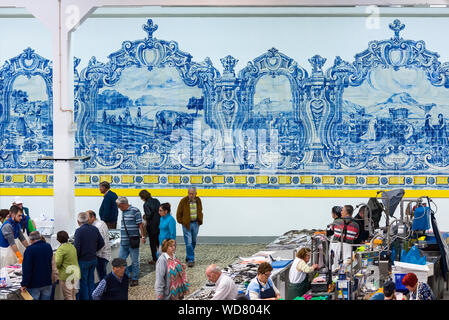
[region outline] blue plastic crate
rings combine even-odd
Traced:
[[[271,265],[272,265],[273,268],[283,268],[285,267],[294,260],[280,260],[278,261],[273,261]]]
[[[407,289],[402,283],[402,280],[406,274],[404,273],[396,273],[395,276],[395,283],[396,291],[400,292],[404,292],[408,290]]]

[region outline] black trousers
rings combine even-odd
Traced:
[[[156,231],[156,232],[153,230],[146,230],[148,231],[148,235],[153,261],[156,261],[157,259],[157,255],[156,255],[159,245],[159,230]]]

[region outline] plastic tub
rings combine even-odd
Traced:
[[[395,282],[395,286],[397,291],[401,291],[402,292],[407,291],[407,288],[402,284],[402,280],[406,274],[404,273],[396,273],[394,274]]]

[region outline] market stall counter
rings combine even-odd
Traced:
[[[8,272],[9,281],[2,281],[1,276],[0,277],[0,300],[23,300],[21,292],[22,271],[22,267],[20,264],[16,264],[12,266],[8,266],[4,269]],[[118,257],[120,244],[120,230],[109,230],[109,236],[110,242],[112,259]],[[54,252],[55,252],[59,245],[60,244],[56,241],[56,237],[54,235],[45,237],[48,243],[50,243]],[[55,288],[55,300],[63,300],[62,290],[58,282]],[[95,272],[95,283],[99,282],[97,272]],[[111,271],[111,267],[109,262],[107,269],[107,273]],[[69,242],[73,242],[73,237],[70,237]]]
[[[239,294],[246,294],[246,289],[251,280],[257,276],[257,269],[261,262],[270,262],[273,267],[271,274],[271,278],[274,284],[279,290],[281,294],[281,298],[285,299],[287,292],[286,280],[288,282],[288,272],[292,263],[293,249],[286,249],[288,250],[268,251],[261,251],[249,257],[241,257],[223,269],[222,272],[232,278],[238,287]],[[210,283],[206,283],[204,286],[187,297],[187,300],[211,300],[215,292],[215,286]]]
[[[311,243],[311,236],[317,230],[291,230],[276,239],[272,242],[268,244],[265,251],[260,251],[249,257],[241,257],[223,269],[224,273],[233,279],[237,286],[240,294],[245,294],[247,287],[251,280],[257,276],[257,270],[260,263],[265,262],[271,263],[273,267],[271,278],[274,284],[279,290],[281,295],[281,299],[285,299],[287,295],[288,283],[288,274],[292,263],[295,257],[295,250],[305,246],[310,247]],[[215,285],[207,283],[202,287],[188,296],[186,300],[211,300],[215,292]]]

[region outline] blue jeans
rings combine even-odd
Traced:
[[[78,261],[81,273],[79,296],[79,300],[92,300],[92,293],[94,290],[94,274],[97,263],[97,257],[93,260],[89,261]]]
[[[131,280],[138,280],[139,278],[140,267],[139,260],[139,248],[132,249],[129,245],[130,244],[124,245],[120,244],[119,257],[125,259],[127,259],[130,254],[131,256],[132,264],[126,268],[126,273],[129,278],[131,272],[132,272],[132,276]]]
[[[97,257],[97,262],[96,269],[98,274],[99,280],[99,282],[105,277],[107,273],[106,269],[107,265],[109,262],[108,260],[100,257]]]
[[[52,285],[48,285],[50,286],[46,286],[38,288],[27,288],[27,290],[33,298],[35,300],[50,300],[50,298],[52,290]]]
[[[196,246],[197,237],[199,229],[199,226],[197,222],[190,222],[190,230],[188,230],[183,224],[182,229],[183,227],[184,240],[186,247],[186,261],[189,262],[193,262],[195,261],[194,250]]]

